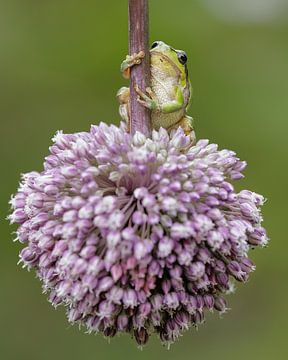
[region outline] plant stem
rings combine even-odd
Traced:
[[[145,56],[140,65],[134,65],[131,69],[130,84],[130,105],[131,109],[130,118],[130,129],[133,135],[137,130],[148,136],[150,136],[151,128],[150,111],[140,104],[137,100],[138,95],[135,91],[135,84],[138,84],[141,90],[145,92],[147,87],[150,85],[150,65],[149,42],[149,21],[148,0],[129,0],[129,52],[130,54],[138,53],[143,50],[145,54]]]

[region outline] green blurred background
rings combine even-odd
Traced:
[[[287,339],[288,321],[287,294],[287,195],[288,175],[287,158],[288,106],[288,11],[287,0],[198,0],[159,1],[150,0],[151,40],[159,39],[187,51],[190,60],[189,67],[195,96],[189,113],[195,118],[198,138],[207,138],[223,147],[235,150],[240,157],[248,161],[247,177],[238,185],[264,194],[268,199],[264,209],[265,224],[272,242],[267,249],[257,249],[251,254],[257,265],[257,270],[246,285],[239,285],[236,293],[229,297],[231,310],[220,319],[216,314],[207,316],[207,322],[196,331],[192,328],[168,352],[154,337],[141,353],[128,336],[116,337],[110,344],[100,336],[88,335],[68,325],[63,309],[54,310],[41,292],[41,287],[33,272],[29,273],[16,266],[20,245],[12,242],[11,228],[6,221],[1,221],[1,233],[0,358],[9,360],[94,359],[189,359],[288,359]],[[127,1],[57,0],[0,0],[0,108],[1,130],[0,154],[1,158],[1,220],[7,215],[9,195],[16,190],[20,173],[42,169],[42,163],[56,129],[72,132],[88,130],[91,123],[102,121],[118,123],[119,119],[115,94],[118,88],[126,83],[119,73],[119,65],[127,52]]]

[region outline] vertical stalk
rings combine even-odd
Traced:
[[[137,100],[138,95],[135,91],[135,84],[137,84],[143,92],[150,84],[150,71],[149,36],[149,25],[148,0],[129,0],[129,53],[132,54],[144,51],[145,57],[140,64],[131,68],[130,85],[130,105],[131,109],[130,118],[130,129],[133,135],[137,130],[150,137],[151,129],[150,111],[140,104]]]

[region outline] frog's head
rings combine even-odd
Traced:
[[[181,50],[177,50],[172,47],[161,41],[153,42],[150,50],[152,66],[157,64],[157,66],[162,66],[161,62],[164,62],[163,67],[167,65],[167,61],[173,64],[180,71],[181,77],[183,80],[187,78],[187,56],[185,52]],[[160,63],[159,62],[160,59]]]

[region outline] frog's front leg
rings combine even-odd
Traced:
[[[158,98],[151,88],[150,87],[146,88],[146,90],[147,94],[146,94],[141,90],[137,84],[135,86],[135,90],[138,95],[139,95],[137,101],[147,108],[151,110],[155,110],[163,113],[166,114],[175,112],[183,108],[184,104],[184,98],[180,87],[176,86],[174,91],[175,95],[175,99],[170,101],[167,101],[163,103],[160,103]]]
[[[138,102],[147,108],[151,110],[156,110],[160,111],[160,107],[159,102],[156,95],[149,86],[146,89],[147,94],[142,91],[139,87],[137,83],[135,86],[135,90],[138,95],[137,100]]]
[[[139,53],[135,53],[131,55],[127,55],[125,59],[121,64],[121,72],[124,77],[124,78],[129,79],[130,77],[130,68],[134,66],[135,65],[139,65],[144,57],[145,57],[145,55],[144,51],[140,51]]]
[[[168,128],[168,132],[172,131],[174,129],[178,129],[176,128],[181,127],[186,135],[190,135],[191,141],[191,145],[194,145],[196,142],[196,138],[195,131],[193,125],[193,118],[187,115],[187,114],[182,118],[181,117],[180,121]]]

